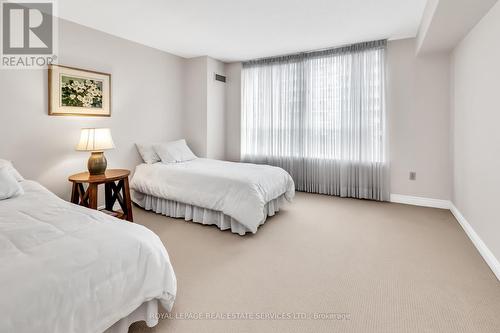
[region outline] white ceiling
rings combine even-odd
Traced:
[[[60,0],[58,4],[59,17],[149,46],[188,58],[207,55],[220,60],[230,62],[324,48],[363,41],[386,38],[393,39],[415,37],[424,11],[426,0],[167,0],[125,1],[121,0]]]

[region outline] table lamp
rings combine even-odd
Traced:
[[[90,151],[91,155],[88,161],[88,170],[91,175],[100,175],[104,174],[107,166],[107,161],[104,155],[104,150],[112,149],[115,148],[111,135],[110,128],[83,128],[81,131],[80,140],[76,148],[77,151]]]

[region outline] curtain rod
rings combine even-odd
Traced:
[[[385,48],[387,44],[387,39],[382,39],[380,40],[370,41],[352,44],[331,48],[318,49],[314,50],[288,54],[277,56],[260,58],[243,62],[242,63],[243,67],[255,65],[266,64],[283,61],[290,61],[297,60],[319,56],[333,54],[345,53],[358,52],[370,49]]]

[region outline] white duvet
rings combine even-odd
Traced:
[[[137,167],[131,183],[131,188],[135,191],[156,197],[223,212],[235,219],[254,233],[265,218],[264,207],[268,202],[282,195],[290,202],[294,196],[294,183],[291,177],[287,172],[280,168],[272,166],[230,162],[200,158],[185,162],[166,164],[161,163],[149,164],[142,164]]]
[[[159,238],[152,232],[143,226],[115,219],[101,213],[65,202],[35,182],[23,181],[22,185],[26,193],[19,197],[0,201],[0,331],[20,333],[101,333],[120,319],[127,316],[145,301],[158,299],[167,310],[171,309],[176,293],[176,279],[166,250]]]

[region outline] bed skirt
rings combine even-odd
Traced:
[[[145,321],[148,327],[153,327],[157,325],[159,320],[158,309],[158,299],[154,299],[144,303],[141,305],[129,315],[127,317],[123,318],[114,324],[103,333],[127,333],[131,324],[135,322]]]
[[[248,232],[252,232],[248,228],[241,224],[236,220],[220,211],[213,210],[174,201],[147,195],[136,191],[132,191],[132,200],[138,205],[143,208],[169,217],[178,218],[183,218],[187,221],[190,221],[206,225],[215,225],[222,230],[231,230],[231,232],[244,235]],[[265,218],[260,222],[259,226],[265,223],[268,216],[273,216],[278,212],[286,199],[284,194],[264,205],[264,212]]]

